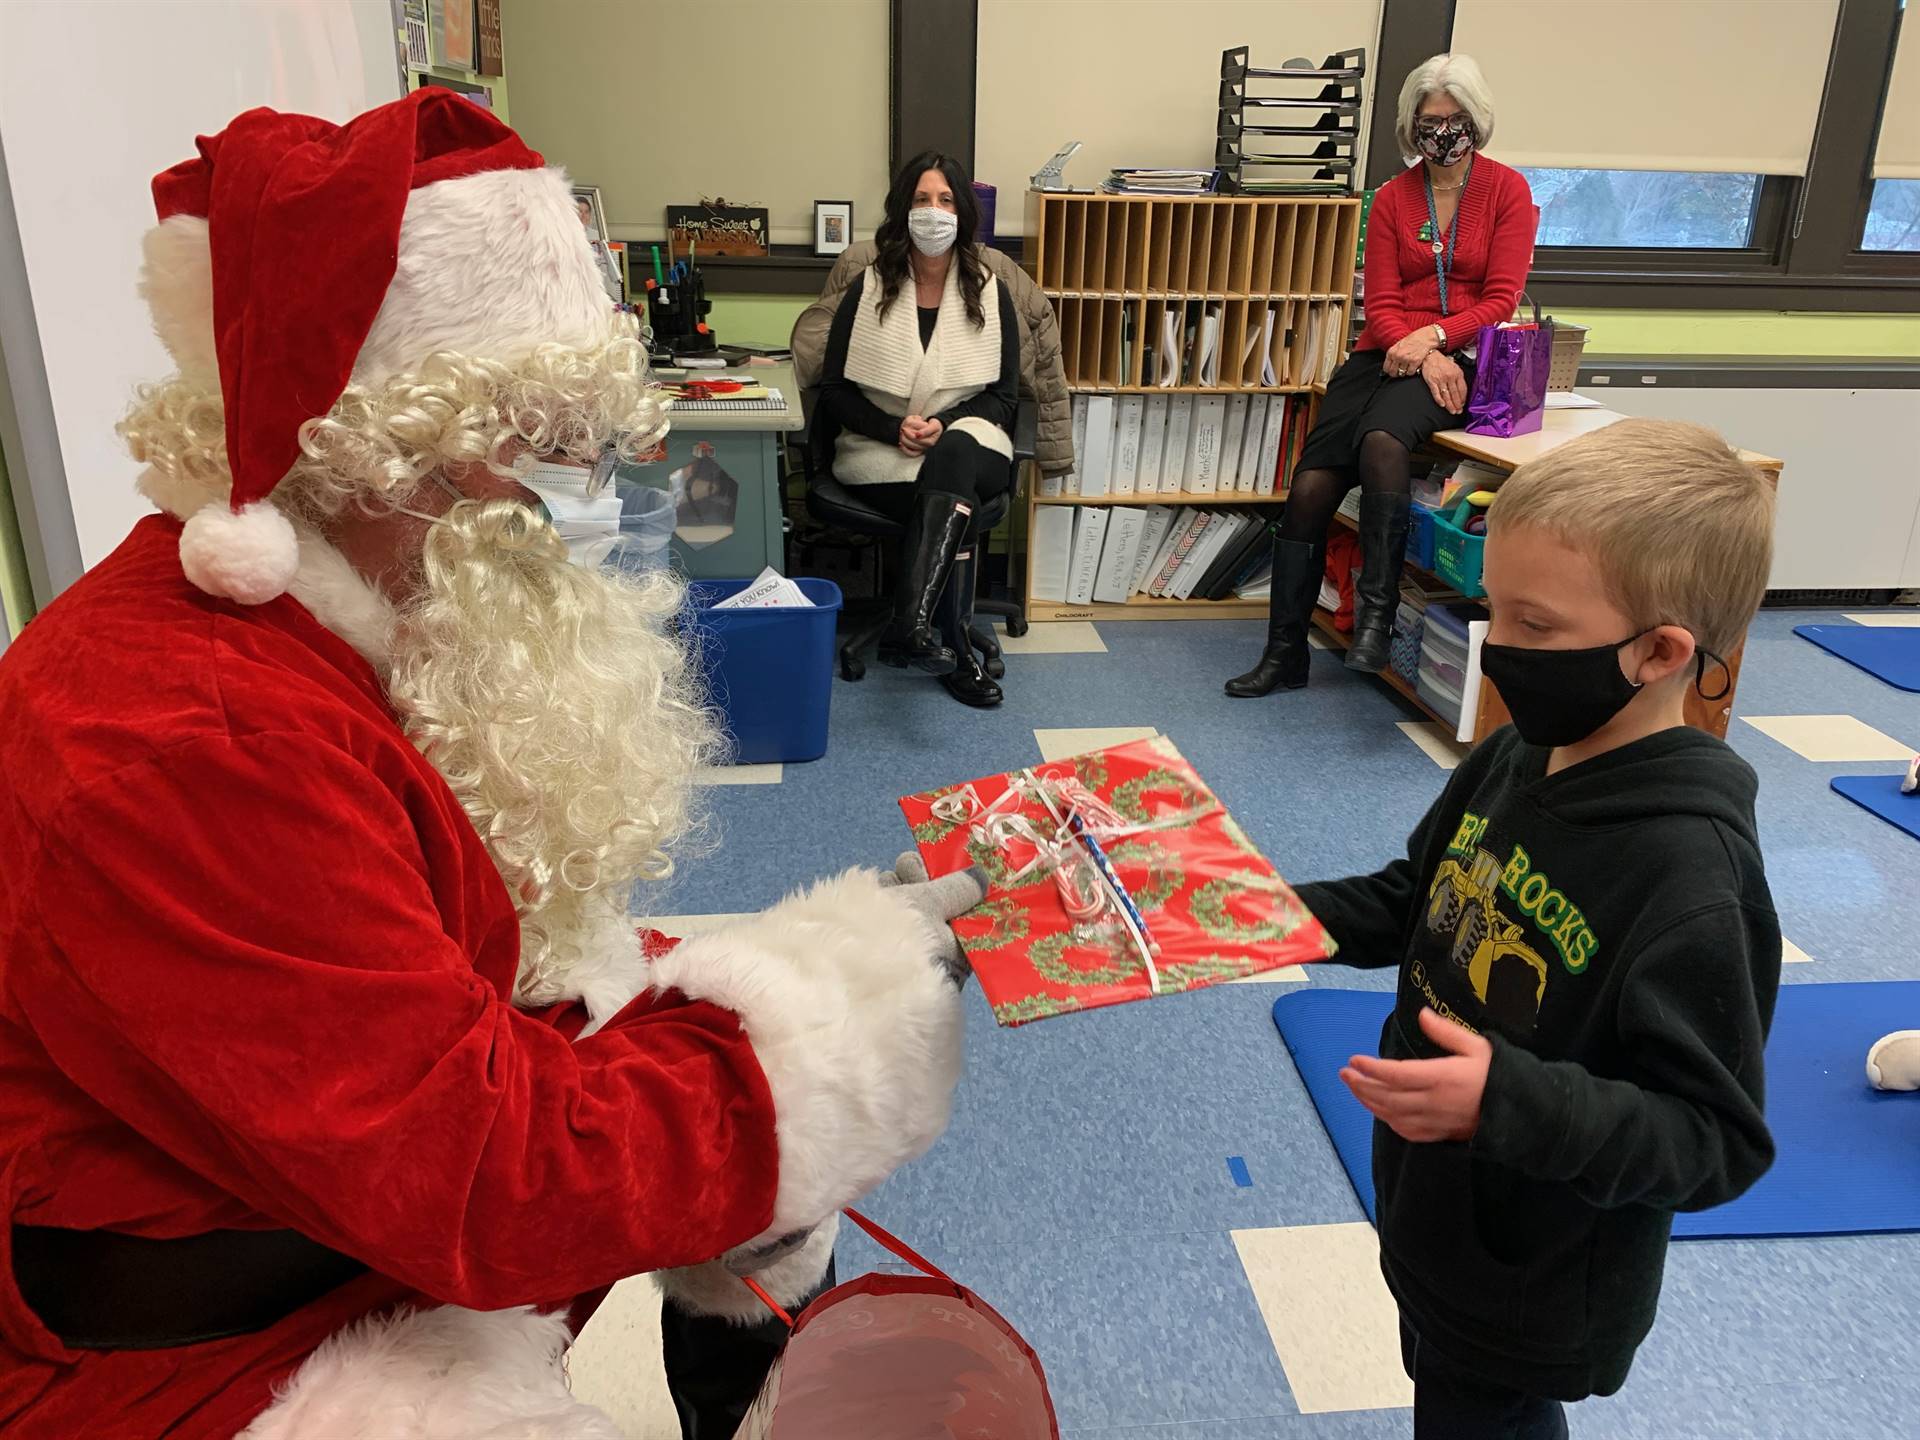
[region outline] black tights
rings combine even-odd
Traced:
[[[1360,443],[1355,471],[1322,467],[1300,472],[1293,477],[1282,517],[1281,538],[1316,545],[1324,541],[1334,514],[1357,478],[1364,495],[1380,494],[1406,496],[1411,489],[1411,459],[1408,447],[1385,430],[1368,431]]]

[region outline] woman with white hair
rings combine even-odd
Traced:
[[[1438,430],[1457,423],[1467,404],[1478,330],[1510,318],[1528,272],[1537,219],[1525,177],[1479,153],[1492,138],[1495,107],[1478,65],[1466,55],[1441,54],[1410,73],[1400,92],[1396,134],[1410,167],[1378,189],[1370,215],[1364,297],[1366,324],[1351,355],[1333,378],[1300,458],[1274,548],[1268,640],[1258,665],[1225,685],[1229,696],[1254,697],[1307,684],[1309,659],[1306,631],[1321,579],[1328,525],[1348,490],[1360,483],[1363,563],[1356,585],[1356,620],[1347,667],[1372,674],[1386,666],[1408,528],[1411,451]]]

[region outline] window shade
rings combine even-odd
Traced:
[[[1903,12],[1889,87],[1882,116],[1874,164],[1875,178],[1920,179],[1920,22],[1913,21],[1913,10]]]
[[[1794,174],[1805,172],[1832,45],[1839,0],[1611,0],[1575,5],[1522,0],[1458,0],[1451,47],[1479,61],[1494,97],[1497,129],[1489,154],[1513,166]]]
[[[514,127],[552,163],[565,166],[578,184],[599,186],[613,237],[659,239],[665,232],[665,207],[723,197],[732,204],[766,206],[775,243],[812,244],[814,200],[852,200],[855,238],[869,236],[880,221],[889,174],[889,10],[887,0],[730,0],[717,4],[633,3],[629,0],[504,0],[503,36]]]
[[[976,98],[976,177],[997,187],[997,230],[1004,236],[1019,235],[1030,177],[1068,140],[1084,142],[1065,172],[1070,184],[1095,187],[1116,166],[1211,168],[1214,156],[1221,51],[1246,44],[1254,68],[1276,68],[1292,57],[1320,60],[1344,48],[1363,47],[1375,63],[1380,0],[1182,0],[1176,5],[1135,0],[978,0]],[[1377,82],[1397,87],[1404,77],[1368,74],[1362,95],[1369,103]],[[1255,81],[1253,94],[1280,93]]]

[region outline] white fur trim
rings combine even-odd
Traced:
[[[485,1313],[449,1306],[363,1321],[332,1336],[303,1363],[272,1405],[239,1434],[238,1440],[622,1440],[622,1431],[601,1411],[572,1398],[562,1360],[571,1341],[564,1314],[540,1316],[530,1306]]]
[[[870,870],[854,870],[795,895],[750,921],[689,940],[653,964],[655,983],[723,1006],[739,1014],[773,1094],[779,1150],[778,1186],[768,1240],[819,1223],[860,1197],[902,1164],[922,1154],[944,1130],[961,1068],[962,1003],[937,958],[951,941]]]
[[[495,171],[438,182],[411,192],[402,226],[396,272],[354,368],[355,379],[363,382],[417,367],[432,353],[447,349],[512,365],[546,342],[584,348],[604,342],[611,307],[563,171],[546,169]]]
[[[189,581],[206,593],[247,605],[263,604],[285,592],[297,572],[300,558],[298,539],[289,520],[269,501],[257,501],[233,513],[222,500],[199,508],[185,523],[179,543],[180,560]]]
[[[390,659],[395,607],[375,585],[362,576],[337,549],[308,527],[298,527],[299,563],[287,591],[324,627],[348,643],[378,671],[385,675]]]
[[[205,218],[177,214],[147,231],[142,240],[143,261],[138,290],[149,306],[154,330],[183,377],[217,387],[218,369],[214,330],[209,224]]]
[[[559,989],[549,998],[542,994],[539,1001],[578,1000],[585,1006],[590,1019],[580,1038],[594,1033],[652,984],[652,967],[644,953],[635,919],[610,905],[607,912],[586,922],[584,939],[579,948],[580,958],[559,977]]]
[[[753,1325],[771,1318],[771,1312],[740,1278],[718,1260],[704,1265],[655,1272],[664,1295],[686,1313],[723,1318],[742,1325]],[[815,1230],[803,1245],[752,1277],[776,1302],[791,1312],[817,1290],[832,1258],[840,1224],[836,1215]]]

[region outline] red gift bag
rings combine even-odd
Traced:
[[[1015,1329],[991,1307],[868,1219],[849,1209],[845,1214],[884,1247],[922,1272],[917,1275],[870,1274],[822,1294],[795,1320],[786,1345],[738,1432],[737,1440],[1010,1440],[1058,1440],[1059,1429],[1040,1360]]]

